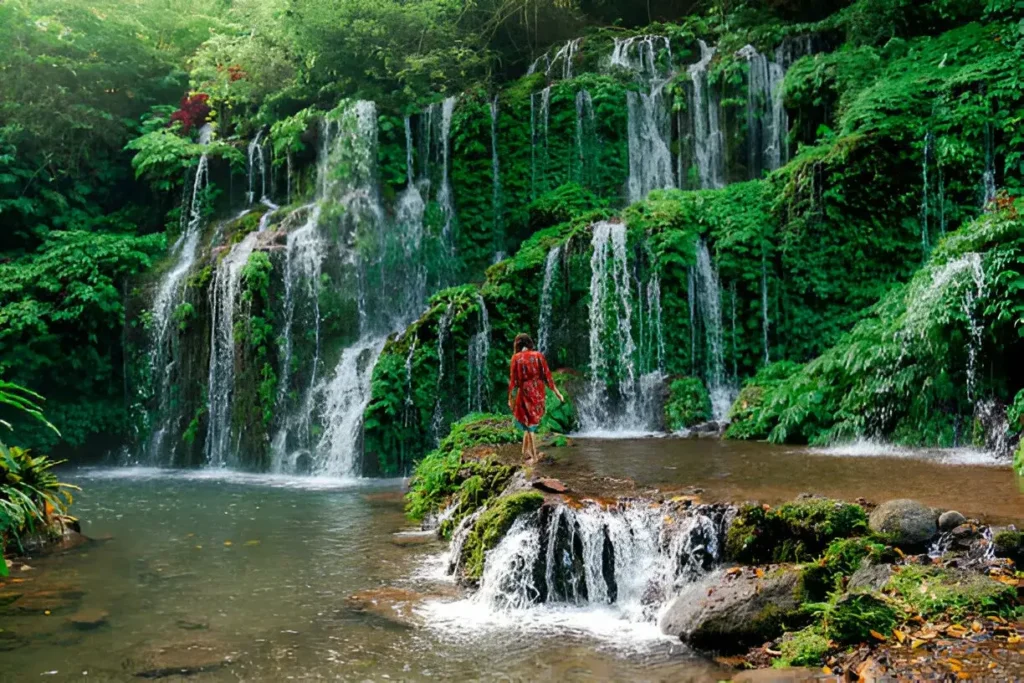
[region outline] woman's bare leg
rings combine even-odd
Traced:
[[[530,433],[524,430],[522,445],[522,455],[527,458],[529,453],[528,446]]]

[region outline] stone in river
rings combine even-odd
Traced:
[[[950,531],[963,524],[967,521],[964,515],[954,510],[950,510],[939,516],[938,525],[940,531]]]
[[[432,530],[416,530],[412,531],[402,531],[391,534],[391,543],[400,546],[413,546],[431,544],[438,540],[437,533]]]
[[[125,668],[134,672],[135,676],[141,678],[156,679],[180,676],[190,676],[218,669],[231,662],[234,655],[224,644],[208,639],[201,641],[185,641],[155,645],[141,652],[124,663]]]
[[[886,502],[878,506],[869,516],[869,526],[874,531],[889,536],[895,545],[910,547],[920,546],[926,543],[936,535],[938,530],[935,511],[916,501],[907,499],[898,499]]]
[[[543,478],[532,482],[532,486],[537,489],[551,493],[564,493],[569,491],[569,487],[559,480],[552,478]]]
[[[81,630],[89,630],[98,628],[106,623],[110,614],[106,611],[98,609],[82,609],[68,617],[68,620],[72,626]]]
[[[800,569],[783,566],[752,569],[716,571],[704,580],[687,586],[672,602],[659,620],[659,627],[663,633],[677,637],[698,647],[723,652],[738,651],[748,646],[760,644],[780,635],[783,623],[796,616],[800,606],[798,598]]]
[[[348,608],[355,612],[372,615],[391,624],[407,628],[420,626],[423,622],[413,609],[427,597],[417,592],[405,589],[393,587],[381,587],[383,588],[365,590],[347,597],[345,601]]]

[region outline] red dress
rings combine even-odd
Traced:
[[[543,353],[532,350],[524,350],[514,355],[511,360],[509,390],[510,397],[514,389],[518,389],[513,410],[515,418],[527,431],[535,431],[545,412],[545,386],[555,389],[550,370]]]

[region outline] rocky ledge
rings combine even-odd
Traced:
[[[409,513],[450,542],[450,570],[463,585],[483,589],[499,609],[548,602],[619,604],[630,617],[658,622],[661,630],[738,669],[774,668],[771,679],[873,680],[878,678],[975,677],[1010,680],[1023,677],[1021,579],[1014,564],[1022,558],[1022,535],[1013,527],[992,527],[952,510],[937,510],[909,500],[847,502],[809,496],[780,505],[702,503],[699,491],[660,491],[580,472],[565,481],[552,478],[543,466],[523,469],[511,444],[517,435],[500,417],[477,416],[463,421],[417,471],[408,496]],[[758,680],[738,671],[737,679]]]

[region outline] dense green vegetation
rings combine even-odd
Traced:
[[[710,252],[720,284],[725,381],[741,391],[729,436],[820,443],[866,436],[919,445],[946,445],[986,439],[978,406],[1009,406],[1010,431],[1021,429],[1014,402],[1024,384],[1011,359],[1020,353],[1016,198],[1021,188],[1024,43],[1013,2],[710,1],[617,2],[230,0],[142,0],[129,6],[110,0],[17,0],[0,7],[0,74],[0,212],[9,228],[0,240],[0,374],[50,396],[49,414],[64,438],[26,421],[13,436],[21,445],[94,454],[149,443],[158,423],[170,431],[175,464],[198,465],[206,455],[211,280],[223,252],[259,226],[263,207],[225,224],[246,203],[247,143],[262,134],[269,186],[281,207],[269,227],[293,234],[307,218],[305,203],[320,198],[319,226],[332,251],[307,291],[287,291],[283,238],[261,242],[245,270],[235,323],[231,429],[253,470],[270,467],[273,435],[289,431],[313,387],[360,335],[365,303],[353,292],[364,283],[383,286],[407,258],[366,230],[366,217],[338,200],[371,165],[389,220],[407,187],[405,123],[411,121],[410,170],[433,188],[447,177],[453,199],[451,217],[435,191],[424,197],[426,310],[411,327],[389,339],[375,367],[362,444],[366,473],[407,473],[457,419],[473,411],[502,410],[507,348],[516,332],[537,330],[544,268],[551,248],[562,250],[552,291],[551,363],[574,394],[589,378],[590,224],[609,217],[627,223],[631,269],[639,287],[660,284],[660,339],[634,315],[637,369],[666,375],[663,428],[680,430],[709,418],[707,324],[693,318],[692,273],[702,244]],[[673,158],[695,153],[684,129],[699,38],[718,47],[707,77],[718,99],[722,129],[724,188],[657,191],[627,207],[630,170],[628,98],[648,87],[627,69],[606,66],[614,39],[645,33],[665,35],[672,45],[654,56],[669,106]],[[791,130],[780,170],[766,175],[750,154],[754,138],[747,43],[788,63],[781,92]],[[153,296],[188,223],[203,225],[201,242],[161,351],[153,341]],[[356,98],[376,101],[376,138],[367,158],[334,154],[318,169],[325,122],[352,132],[348,108]],[[482,323],[482,301],[492,329],[480,400],[467,400],[468,350]],[[436,138],[441,97],[455,95],[446,168]],[[565,432],[575,426],[574,406],[552,404],[546,429]],[[170,378],[158,379],[153,361],[168,349],[179,359]],[[572,63],[551,61],[564,40],[581,36]],[[325,428],[313,423],[295,446],[309,449]],[[350,267],[349,247],[380,270]],[[613,388],[626,371],[614,363],[602,378]],[[195,181],[201,156],[209,162],[210,185]],[[983,284],[972,294],[973,264],[979,253]],[[694,168],[677,185],[698,188]],[[449,315],[446,344],[438,345],[439,326]],[[981,201],[997,186],[996,207]]]

